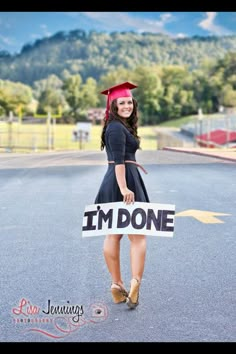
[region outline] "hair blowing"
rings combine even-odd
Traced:
[[[118,110],[117,103],[117,99],[113,100],[111,104],[110,111],[108,119],[104,118],[104,124],[101,136],[101,150],[103,150],[106,144],[105,139],[105,135],[106,129],[109,123],[112,121],[116,120],[121,122],[130,132],[140,143],[140,138],[137,134],[138,124],[138,116],[137,111],[138,105],[137,101],[133,98],[132,97],[133,103],[133,111],[130,117],[124,120],[117,114]]]

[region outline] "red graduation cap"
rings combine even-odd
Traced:
[[[122,97],[132,97],[131,89],[138,87],[138,86],[133,84],[129,82],[126,82],[119,84],[109,88],[101,92],[101,94],[107,95],[106,115],[106,119],[108,119],[109,114],[109,110],[111,102],[115,99]]]

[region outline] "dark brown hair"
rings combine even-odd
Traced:
[[[113,100],[111,104],[110,111],[108,119],[104,118],[104,124],[101,136],[101,150],[103,150],[106,144],[105,139],[105,135],[106,129],[109,123],[112,121],[116,120],[121,122],[140,143],[140,138],[137,134],[138,124],[138,116],[137,111],[138,105],[137,101],[133,98],[132,97],[133,103],[133,111],[130,117],[124,120],[117,114],[118,110],[117,103],[117,99]]]

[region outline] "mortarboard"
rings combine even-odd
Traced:
[[[108,119],[110,105],[113,100],[122,97],[132,97],[131,89],[133,89],[137,87],[137,85],[135,85],[129,82],[124,82],[124,83],[116,85],[112,87],[101,92],[101,94],[107,95],[106,115],[106,119]]]

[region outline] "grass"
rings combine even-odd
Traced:
[[[199,116],[197,115],[192,115],[188,116],[172,120],[164,122],[159,125],[161,127],[171,127],[180,128],[181,126],[190,122],[193,122],[197,120],[195,119],[199,119]],[[218,118],[223,118],[224,116],[224,114],[214,113],[215,114],[204,115],[203,118],[213,118],[211,119]]]
[[[0,151],[6,151],[6,147],[10,146],[14,147],[10,151],[19,152],[48,151],[48,129],[46,124],[21,124],[15,123],[9,124],[0,122]],[[158,127],[170,127],[179,128],[184,124],[195,120],[199,117],[196,115],[189,116],[161,123],[160,125],[139,127],[138,133],[141,138],[141,146],[142,150],[157,150],[157,142],[155,130]],[[53,150],[80,150],[80,145],[78,141],[76,142],[72,140],[72,133],[76,125],[56,124],[54,134]],[[90,139],[87,143],[85,140],[82,144],[82,150],[100,150],[100,141],[102,126],[99,125],[92,126]],[[204,117],[209,117],[213,118],[221,116],[218,114],[213,114],[211,115],[204,115]]]
[[[12,147],[11,151],[17,152],[48,151],[48,131],[46,125],[38,124],[22,124],[14,123],[10,124],[4,123],[0,123],[0,150],[5,151],[8,146]],[[72,133],[75,128],[75,125],[63,125],[59,124],[55,126],[54,135],[54,150],[80,150],[80,143],[72,140]],[[138,132],[141,138],[141,146],[143,150],[156,150],[156,137],[154,127],[149,126],[147,127],[140,127]],[[82,144],[82,150],[100,150],[100,143],[102,127],[101,125],[93,125],[91,131],[91,135],[88,142],[84,141]]]
[[[164,122],[159,125],[161,127],[172,127],[179,128],[183,125],[190,122],[191,121],[197,118],[196,114],[195,116],[189,116],[177,119]]]

